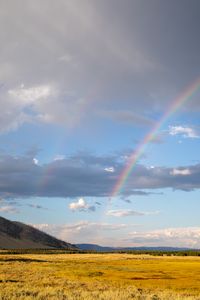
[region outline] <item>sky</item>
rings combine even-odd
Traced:
[[[34,226],[65,241],[73,243],[92,243],[109,246],[167,246],[200,248],[200,157],[200,41],[199,37],[200,19],[200,0],[56,0],[22,0],[16,1],[0,0],[0,211],[0,215],[11,220],[17,220]]]

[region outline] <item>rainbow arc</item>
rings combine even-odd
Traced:
[[[191,84],[180,94],[174,99],[168,109],[147,135],[146,135],[138,146],[131,155],[125,167],[122,171],[112,191],[110,196],[113,197],[117,196],[122,190],[126,182],[142,154],[145,152],[146,148],[151,141],[155,138],[158,133],[158,132],[168,119],[190,99],[197,91],[200,87],[200,78],[196,80]]]

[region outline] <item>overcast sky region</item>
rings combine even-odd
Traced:
[[[94,243],[110,246],[170,246],[200,248],[200,104],[200,0],[194,0],[41,0],[20,0],[16,1],[0,0],[0,205],[0,215],[8,219],[21,221],[32,225],[71,243]],[[146,140],[145,147],[139,154],[135,164],[118,190],[116,188],[134,154]],[[197,82],[190,96],[175,109],[170,109],[181,94],[184,99],[185,92]],[[154,131],[151,139],[144,138]]]

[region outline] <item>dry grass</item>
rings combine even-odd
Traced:
[[[53,299],[72,300],[109,300],[150,299],[154,300],[163,299],[186,299],[191,300],[196,299],[200,299],[200,257],[155,257],[147,255],[115,254],[62,254],[54,255],[25,254],[21,255],[0,255],[0,300],[23,299],[30,300],[30,299],[45,300]]]

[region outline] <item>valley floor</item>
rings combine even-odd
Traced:
[[[32,300],[30,299],[43,300],[55,299],[64,300],[123,300],[136,299],[141,300],[176,299],[185,300],[200,299],[200,257],[158,257],[147,255],[119,254],[25,254],[10,255],[0,254],[0,300],[12,300],[17,299],[22,300]]]

